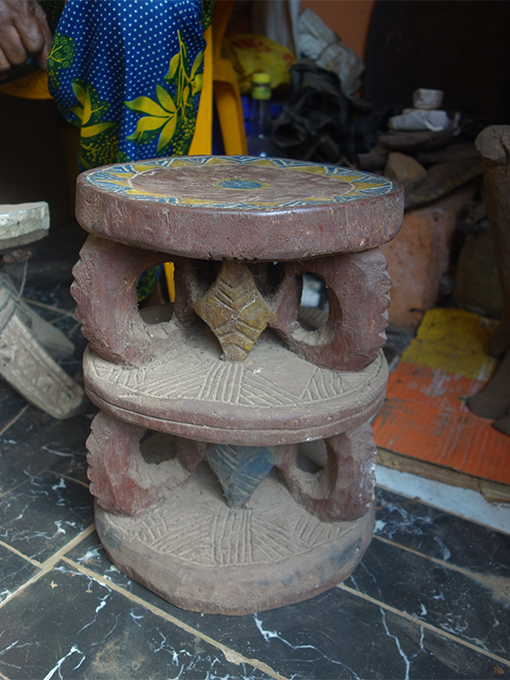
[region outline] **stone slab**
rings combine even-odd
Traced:
[[[87,402],[82,387],[72,380],[50,355],[36,334],[42,333],[42,342],[55,349],[72,350],[73,346],[62,333],[41,319],[34,323],[34,314],[20,302],[12,282],[4,275],[0,275],[0,376],[25,397],[29,402],[58,419],[71,417],[81,410]]]
[[[458,212],[473,198],[474,187],[466,187],[458,190],[428,206],[410,210],[405,213],[403,226],[398,236],[390,243],[380,247],[388,262],[388,271],[392,279],[391,305],[389,309],[390,328],[416,328],[420,322],[425,311],[433,307],[438,296],[441,277],[448,269],[450,250]]]
[[[15,204],[0,204],[0,254],[9,250],[17,248],[39,240],[48,234],[50,225],[49,205],[43,201],[38,202]]]
[[[402,183],[405,188],[409,187],[416,182],[425,178],[427,173],[424,167],[412,157],[398,152],[393,152],[388,155],[388,159],[384,171],[385,176]]]

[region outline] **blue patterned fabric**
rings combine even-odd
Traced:
[[[185,155],[189,150],[194,132],[202,84],[204,41],[203,32],[212,19],[213,0],[141,0],[67,0],[56,29],[48,62],[49,88],[66,120],[80,129],[79,168],[83,170],[113,163],[175,155]],[[160,268],[149,270],[141,277],[138,288],[139,303],[149,296],[161,274]]]
[[[188,152],[193,136],[202,84],[204,40],[203,32],[212,15],[212,0],[202,6],[201,0],[68,0],[57,27],[48,61],[50,90],[65,118],[81,130],[81,144],[78,162],[81,170],[111,163],[173,155],[183,155]]]

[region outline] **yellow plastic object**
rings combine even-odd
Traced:
[[[248,153],[242,108],[241,98],[234,69],[230,60],[221,57],[221,44],[235,0],[224,1],[216,3],[213,20],[213,74],[215,102],[221,129],[224,147],[226,155],[247,155]]]
[[[461,309],[439,308],[427,311],[418,329],[416,336],[402,355],[401,361],[446,371],[450,373],[484,381],[489,380],[498,365],[498,361],[488,354],[488,346],[490,335],[497,326],[498,322]]]
[[[212,134],[213,112],[213,29],[210,25],[203,34],[207,44],[204,53],[204,64],[203,83],[197,117],[195,131],[188,155],[210,155],[212,152]]]
[[[39,69],[21,78],[2,84],[0,80],[0,93],[20,98],[29,99],[47,100],[52,98],[48,88],[47,72],[41,69]]]
[[[204,33],[207,44],[204,54],[204,63],[203,84],[195,131],[189,153],[191,155],[208,155],[212,153],[213,91],[222,134],[223,142],[226,155],[244,155],[248,153],[241,100],[235,72],[230,60],[221,57],[221,44],[235,0],[224,0],[216,3],[212,25]]]
[[[174,263],[170,262],[166,262],[164,265],[164,270],[166,279],[169,298],[170,302],[175,302],[175,294],[174,267]]]
[[[252,77],[257,73],[262,72],[267,73],[270,77],[271,86],[273,89],[283,84],[288,84],[290,80],[289,69],[296,60],[294,54],[286,47],[277,43],[266,36],[254,33],[238,34],[230,36],[223,41],[222,48],[222,55],[230,60],[235,71],[239,89],[242,95],[250,93],[252,86]]]
[[[232,65],[228,60],[220,59],[215,62],[214,91],[216,104],[222,135],[224,148],[226,155],[244,155],[248,154],[241,99]]]

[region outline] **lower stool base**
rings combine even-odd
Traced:
[[[207,613],[242,615],[275,608],[308,599],[334,586],[349,576],[360,561],[371,540],[374,523],[374,507],[363,517],[353,521],[326,523],[317,519],[296,503],[274,471],[261,483],[244,509],[229,509],[215,477],[206,463],[201,463],[195,476],[165,499],[133,517],[113,515],[96,504],[97,531],[112,562],[123,572],[173,604],[185,609]]]

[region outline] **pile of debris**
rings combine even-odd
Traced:
[[[484,126],[468,115],[455,114],[451,117],[438,107],[443,94],[434,90],[417,90],[414,95],[414,108],[404,109],[389,106],[376,113],[363,99],[343,94],[338,75],[319,67],[309,59],[301,59],[294,64],[290,72],[291,78],[288,102],[274,125],[273,140],[284,156],[304,160],[349,166],[387,176],[402,183],[406,191],[405,209],[417,207],[438,199],[482,174],[481,163],[474,144],[476,136]]]
[[[357,164],[360,169],[375,172],[381,172],[386,176],[401,182],[406,190],[406,209],[422,205],[438,198],[481,175],[482,171],[481,162],[473,141],[466,141],[467,134],[463,134],[461,115],[456,113],[451,120],[446,112],[440,109],[443,93],[437,90],[419,89],[413,95],[413,108],[404,110],[401,114],[388,119],[388,131],[381,135],[369,153],[361,153],[356,156]]]

